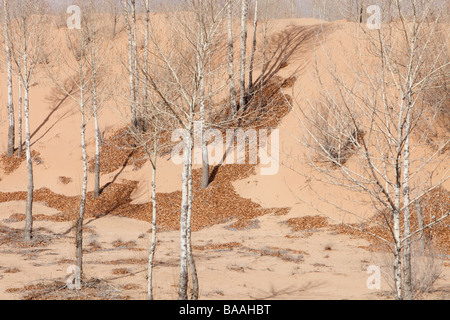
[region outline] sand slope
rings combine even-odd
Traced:
[[[356,222],[351,215],[343,215],[321,200],[317,192],[323,197],[333,200],[366,216],[373,214],[369,207],[359,204],[361,197],[337,188],[324,188],[319,182],[308,179],[309,168],[296,160],[303,151],[296,138],[300,132],[297,116],[293,110],[280,124],[280,168],[278,174],[271,176],[255,175],[232,183],[238,194],[268,208],[292,208],[285,216],[268,215],[257,218],[248,230],[229,229],[230,223],[213,226],[194,233],[193,240],[200,282],[202,299],[380,299],[389,288],[383,279],[381,292],[369,290],[366,285],[367,276],[366,269],[374,261],[371,253],[365,249],[367,241],[340,234],[330,227],[307,231],[295,231],[285,223],[288,219],[323,214],[337,221]],[[58,194],[73,196],[80,194],[82,169],[79,131],[80,121],[78,112],[71,101],[57,101],[50,83],[43,81],[32,89],[30,112],[33,150],[39,151],[41,162],[35,165],[35,189],[47,188]],[[138,299],[146,299],[146,261],[150,238],[148,223],[123,217],[107,216],[99,219],[87,219],[85,273],[108,284],[110,295]],[[25,248],[0,244],[0,299],[18,299],[34,290],[20,291],[23,286],[60,280],[64,283],[68,268],[74,261],[73,236],[68,222],[35,221],[38,235],[49,238],[49,243],[35,248]],[[157,299],[175,299],[178,273],[178,231],[160,233],[155,274],[155,294]],[[284,78],[295,75],[299,78],[291,91],[317,95],[317,85],[311,78],[314,42],[310,33],[306,46],[295,46],[299,38],[293,38],[293,50],[287,66],[276,73]],[[112,181],[130,180],[140,182],[132,195],[134,204],[148,203],[149,199],[150,164],[136,170],[132,165],[102,176],[102,184]],[[158,192],[168,193],[180,190],[181,167],[174,164],[165,156],[158,160]],[[26,191],[26,166],[24,162],[11,175],[0,171],[0,192]],[[24,201],[0,203],[0,225],[14,229],[23,228],[23,221],[15,222],[10,216],[24,212]],[[271,35],[295,33],[296,28],[317,28],[318,21],[310,19],[272,21]],[[102,110],[100,120],[102,131],[110,132],[123,126],[123,113],[114,106]],[[353,40],[348,34],[354,26],[340,22],[344,29],[328,28],[330,45],[336,44],[337,50],[354,45]],[[1,109],[0,117],[0,153],[6,152],[7,120],[6,108]],[[52,215],[56,211],[41,204],[35,204],[34,215]],[[93,123],[87,127],[89,156],[94,154]],[[448,265],[437,287],[448,290]],[[0,105],[6,105],[6,91],[0,91]],[[0,77],[0,88],[6,88],[4,73]],[[435,297],[449,298],[448,293],[437,292]],[[93,191],[93,178],[89,177],[88,191]],[[295,97],[296,104],[301,104],[303,99],[301,95]],[[60,177],[70,178],[68,185],[61,182]]]

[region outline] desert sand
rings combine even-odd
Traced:
[[[303,150],[295,138],[300,134],[297,116],[294,109],[280,123],[280,168],[278,174],[271,176],[260,175],[258,166],[253,175],[232,182],[236,194],[266,209],[289,208],[284,214],[270,213],[256,217],[244,228],[234,228],[237,217],[193,232],[193,244],[200,284],[200,299],[389,299],[390,286],[383,277],[381,290],[372,290],[367,287],[367,267],[377,262],[369,248],[370,242],[365,239],[338,232],[333,226],[341,222],[354,223],[360,221],[352,216],[343,214],[321,200],[317,193],[328,199],[333,199],[369,218],[374,211],[358,202],[362,197],[337,187],[323,186],[320,182],[308,181],[309,168],[294,160]],[[146,276],[151,224],[146,221],[110,214],[103,216],[85,218],[85,275],[102,285],[103,291],[95,298],[113,298],[146,299]],[[47,220],[42,217],[59,214],[59,210],[37,201],[34,208],[36,235],[44,240],[33,247],[22,246],[20,242],[0,244],[0,299],[17,299],[52,296],[63,287],[68,276],[67,271],[75,260],[73,222]],[[39,152],[39,160],[34,167],[35,190],[46,188],[59,195],[74,197],[80,195],[82,168],[79,128],[79,115],[72,102],[55,103],[52,99],[52,86],[44,80],[31,89],[31,113],[32,149]],[[177,299],[179,251],[179,232],[175,230],[160,231],[154,275],[155,299]],[[295,27],[327,26],[328,45],[334,48],[333,56],[346,56],[355,44],[355,39],[350,35],[355,26],[348,22],[324,23],[311,19],[289,19],[271,22],[270,35],[274,36]],[[288,65],[277,74],[285,79],[295,74],[297,80],[291,90],[298,93],[294,103],[298,106],[305,102],[302,93],[317,94],[317,85],[311,79],[313,72],[314,42],[305,47],[299,46],[288,60]],[[131,194],[132,204],[141,205],[150,203],[151,166],[147,163],[138,169],[131,164],[101,176],[101,183],[134,181],[138,184]],[[166,154],[158,159],[157,192],[168,194],[181,190],[181,166],[175,165]],[[0,203],[0,226],[19,231],[24,223],[20,217],[25,211],[25,200],[14,200]],[[24,161],[17,169],[8,174],[0,170],[0,192],[5,193],[26,191],[26,165]],[[101,110],[100,123],[102,131],[109,133],[123,126],[123,117],[115,105]],[[296,230],[287,220],[320,215],[328,220],[326,225],[308,230]],[[448,260],[441,277],[436,284],[432,298],[450,298],[450,268]],[[0,116],[0,151],[1,155],[6,152],[7,120],[7,108],[1,108]],[[88,149],[90,158],[94,156],[94,132],[92,122],[88,127]],[[3,69],[0,78],[0,88],[7,88]],[[6,91],[1,89],[0,104],[6,105]],[[93,175],[89,174],[88,191],[93,191]],[[59,280],[56,286],[49,290],[42,288]],[[66,177],[71,182],[63,183],[60,177]]]

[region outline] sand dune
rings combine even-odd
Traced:
[[[317,41],[317,31],[323,29],[327,48],[333,48],[332,57],[350,59],[358,42],[352,34],[357,26],[347,22],[325,23],[312,19],[288,19],[271,22],[270,33],[271,37],[285,42],[285,50],[291,50],[286,66],[275,73],[284,79],[295,75],[298,81],[284,93],[294,96],[293,110],[280,123],[280,167],[277,175],[267,176],[258,174],[262,165],[257,166],[255,174],[232,183],[239,197],[249,199],[264,208],[290,208],[285,215],[270,214],[254,218],[249,228],[240,231],[230,226],[235,220],[205,228],[192,234],[201,286],[201,299],[384,299],[383,293],[390,289],[383,279],[381,292],[369,290],[366,285],[367,276],[366,269],[373,261],[374,257],[366,248],[369,241],[337,232],[332,226],[340,222],[356,223],[361,219],[334,209],[331,202],[339,203],[342,207],[370,218],[374,213],[372,208],[362,203],[366,197],[309,179],[311,168],[303,164],[300,157],[305,150],[297,140],[301,132],[297,109],[306,103],[306,96],[317,96],[319,89],[314,74],[314,62],[317,58],[321,64],[319,72],[325,72],[326,68],[323,54]],[[31,115],[32,149],[39,153],[39,160],[34,167],[35,190],[46,188],[57,194],[72,197],[80,194],[82,177],[82,163],[79,130],[80,124],[79,113],[72,101],[57,99],[51,82],[42,80],[31,91]],[[148,222],[110,215],[104,217],[86,219],[86,275],[109,282],[109,297],[128,297],[134,299],[146,299],[146,261],[150,238]],[[67,232],[73,223],[38,220],[34,223],[38,234],[50,242],[34,250],[0,244],[0,299],[20,299],[25,294],[32,294],[34,290],[22,291],[24,285],[50,283],[53,278],[65,283],[67,268],[74,262],[73,233]],[[178,268],[178,231],[161,232],[154,278],[157,299],[175,299]],[[112,182],[137,181],[137,186],[131,195],[133,205],[149,204],[150,198],[151,166],[147,163],[139,168],[129,164],[113,172],[101,175],[102,185]],[[158,158],[158,193],[169,194],[181,190],[181,166],[174,164],[167,155]],[[107,134],[126,125],[123,117],[127,110],[119,100],[100,111],[100,129]],[[0,169],[0,191],[4,193],[26,191],[26,165],[24,161],[16,170],[9,174]],[[23,221],[13,221],[11,215],[24,213],[24,201],[0,203],[0,225],[13,229],[23,228]],[[307,231],[295,231],[286,223],[290,219],[318,215],[327,216],[330,226]],[[5,154],[7,145],[7,109],[2,107],[0,114],[0,152]],[[43,203],[35,203],[34,215],[50,216],[59,212]],[[88,156],[93,159],[95,146],[93,122],[87,128]],[[448,262],[437,288],[448,285],[449,270]],[[6,105],[7,93],[3,89],[0,94],[0,105]],[[6,88],[5,74],[0,72],[0,87]],[[89,174],[88,191],[93,191],[93,175]],[[449,298],[448,293],[437,292],[435,296]],[[15,82],[15,100],[17,105],[17,87]],[[68,178],[69,183],[64,183],[61,177]],[[445,187],[450,190],[448,182]]]

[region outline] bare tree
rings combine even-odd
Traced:
[[[13,157],[15,146],[15,121],[14,114],[13,95],[12,72],[12,64],[11,49],[9,37],[9,22],[10,18],[9,11],[9,1],[5,0],[3,3],[3,18],[4,34],[6,55],[7,75],[8,107],[9,122],[8,137],[8,150],[7,152],[9,157]]]
[[[99,21],[95,19],[95,16],[100,13],[92,3],[89,3],[89,15],[86,19],[86,23],[85,27],[87,31],[90,50],[88,60],[88,65],[91,71],[91,83],[90,94],[92,103],[92,110],[94,118],[95,134],[95,161],[94,172],[95,176],[94,181],[94,198],[100,197],[100,173],[101,157],[100,152],[102,141],[102,136],[99,125],[99,112],[112,96],[115,85],[114,77],[109,73],[106,80],[105,74],[109,71],[105,61],[108,56],[108,52],[111,51],[113,39],[107,38],[103,32]]]
[[[130,126],[128,131],[136,142],[136,146],[144,150],[152,169],[151,188],[152,218],[152,234],[148,258],[147,273],[147,294],[148,300],[154,300],[153,275],[154,261],[158,240],[157,236],[158,232],[157,219],[158,215],[157,196],[157,165],[159,154],[166,146],[161,143],[161,135],[168,129],[167,122],[167,117],[164,116],[165,112],[164,108],[157,99],[149,95],[145,105],[140,105],[138,107],[146,111],[141,113],[144,118],[143,120],[148,128],[147,130],[143,131]],[[142,71],[145,78],[151,77],[144,67]]]
[[[96,14],[94,0],[80,3],[83,13],[81,29],[67,30],[65,37],[67,48],[71,55],[61,52],[55,57],[54,67],[59,67],[64,66],[63,71],[60,75],[52,69],[51,66],[47,68],[47,74],[52,80],[61,92],[71,99],[76,105],[80,114],[80,128],[81,148],[83,168],[80,202],[78,216],[75,227],[75,233],[76,265],[79,271],[76,275],[77,276],[76,283],[82,283],[83,277],[83,230],[87,196],[88,166],[86,139],[86,128],[91,119],[96,117],[99,108],[101,104],[97,90],[98,88],[98,75],[99,71],[103,66],[107,58],[106,50],[99,57],[100,47],[100,38],[98,25],[96,23]],[[98,145],[98,123],[96,123],[96,145]],[[96,162],[97,164],[98,149],[96,152]]]
[[[242,0],[241,21],[241,34],[240,69],[240,78],[239,82],[240,88],[240,109],[245,110],[246,105],[247,101],[246,99],[247,95],[246,86],[246,62],[247,56],[246,58],[247,50],[246,51],[247,43],[247,23],[249,7],[249,0]]]
[[[98,79],[96,67],[97,61],[97,56],[95,50],[95,39],[94,37],[91,51],[92,71],[93,69],[92,80],[92,94],[94,115],[95,133],[95,177],[94,184],[95,182],[94,191],[94,198],[98,198],[100,194],[100,147],[101,141],[99,125],[98,109],[97,86],[97,77]]]
[[[137,30],[136,7],[136,0],[122,0],[123,13],[125,18],[127,34],[128,36],[128,66],[130,93],[130,98],[131,122],[133,126],[138,126],[137,104],[138,98],[137,99],[138,85],[138,77],[137,70],[138,72],[137,57]]]
[[[17,81],[19,85],[19,90],[18,95],[19,95],[18,116],[18,145],[17,156],[20,158],[22,156],[23,148],[23,126],[22,107],[23,105],[22,82],[19,76],[18,75],[17,80]]]
[[[360,66],[353,61],[349,70],[339,72],[329,53],[324,49],[331,86],[316,68],[323,99],[316,101],[308,100],[309,110],[300,109],[302,127],[305,131],[305,140],[301,139],[310,152],[306,161],[315,168],[320,175],[320,180],[364,193],[383,216],[385,222],[382,226],[391,237],[371,234],[389,246],[393,256],[393,277],[395,281],[395,294],[397,299],[411,299],[413,295],[411,263],[412,241],[417,234],[447,218],[450,212],[445,212],[417,230],[412,230],[410,208],[426,195],[437,188],[450,177],[441,164],[448,160],[448,155],[441,152],[450,142],[447,136],[438,142],[437,151],[424,155],[420,148],[427,148],[427,139],[444,99],[436,99],[433,103],[425,102],[426,91],[440,86],[442,70],[449,72],[449,62],[441,59],[448,51],[448,36],[438,29],[440,16],[429,17],[435,1],[429,1],[419,10],[413,12],[412,18],[407,18],[399,1],[395,1],[400,20],[372,33],[366,33],[368,50],[375,60],[361,60]],[[408,0],[410,6],[418,7],[420,1]],[[360,58],[365,56],[360,46],[356,56]],[[355,76],[350,80],[344,76],[345,71]],[[415,185],[416,197],[411,195]],[[339,210],[345,210],[337,205]]]
[[[253,37],[251,53],[250,57],[249,70],[249,86],[248,90],[250,95],[253,95],[253,73],[255,56],[257,41],[257,36],[258,16],[258,0],[255,0],[254,14],[253,27]]]
[[[228,0],[227,9],[227,19],[228,25],[227,23],[228,37],[228,47],[229,69],[230,93],[230,101],[231,113],[232,117],[236,115],[237,111],[236,98],[235,77],[234,72],[234,49],[233,26],[233,0]]]
[[[150,26],[150,0],[144,0],[145,19],[144,42],[144,62],[143,64],[144,72],[148,73],[150,64],[149,32]],[[145,108],[141,112],[144,116],[142,117],[146,118],[146,111],[145,107],[148,105],[149,93],[149,88],[147,78],[144,76],[142,80],[143,81],[142,88],[143,93],[142,96],[142,104]],[[140,129],[145,129],[144,127]]]
[[[263,18],[264,22],[263,33],[263,39],[261,59],[261,72],[259,84],[259,109],[261,110],[263,102],[264,85],[265,81],[265,76],[267,64],[266,53],[267,52],[268,38],[269,18],[269,14],[267,4],[264,11],[263,9]]]
[[[151,72],[146,74],[151,91],[150,95],[158,99],[154,104],[165,112],[179,129],[174,132],[175,138],[181,138],[180,147],[174,149],[179,152],[183,150],[183,159],[179,162],[183,163],[182,178],[182,194],[180,224],[180,273],[178,295],[180,300],[197,299],[199,295],[199,285],[195,262],[191,247],[191,232],[192,204],[194,195],[192,184],[193,151],[195,135],[204,132],[195,130],[195,124],[205,125],[205,103],[210,93],[206,94],[205,78],[207,65],[222,23],[227,4],[221,5],[213,1],[195,1],[185,0],[178,10],[172,10],[169,19],[171,23],[171,28],[165,29],[169,35],[164,42],[152,26],[150,28],[150,39],[155,51],[152,55],[154,62]],[[192,284],[190,296],[188,292],[189,278]],[[177,156],[176,151],[172,156]],[[215,95],[219,89],[215,89]]]
[[[40,0],[34,0],[25,2],[17,1],[10,7],[10,32],[9,36],[13,59],[17,68],[18,75],[23,86],[24,96],[25,135],[26,153],[28,183],[26,209],[25,229],[24,236],[25,240],[31,240],[33,223],[32,213],[34,184],[33,177],[33,168],[31,152],[31,137],[29,113],[30,104],[29,93],[30,89],[36,82],[36,77],[37,69],[45,42],[43,29],[47,19],[45,14],[46,8],[45,2]]]
[[[152,238],[149,252],[148,267],[148,299],[153,301],[153,276],[154,258],[156,249],[157,241],[157,200],[156,185],[157,163],[158,153],[160,145],[159,141],[160,129],[160,123],[156,117],[152,117],[155,122],[153,124],[154,128],[153,145],[153,151],[149,150],[146,143],[146,153],[151,162],[152,168],[151,194],[152,202]]]
[[[163,115],[167,112],[158,99],[151,95],[151,88],[149,79],[151,79],[152,70],[150,70],[150,33],[151,29],[150,8],[150,0],[144,0],[143,5],[145,21],[144,38],[144,52],[140,66],[142,75],[139,79],[142,84],[142,91],[141,104],[137,106],[140,117],[140,128],[130,126],[129,131],[137,143],[137,147],[143,149],[151,165],[152,171],[151,186],[152,220],[152,234],[148,258],[147,271],[147,297],[149,301],[154,299],[153,277],[154,259],[158,240],[157,235],[158,231],[157,222],[158,211],[157,200],[157,163],[159,152],[164,146],[161,145],[161,136],[164,131],[168,129],[167,120]]]

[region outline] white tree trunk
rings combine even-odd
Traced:
[[[18,78],[19,88],[19,92],[18,121],[18,155],[19,159],[22,155],[23,149],[22,143],[23,145],[23,138],[22,129],[23,131],[22,124],[22,107],[23,103],[22,82],[20,76]]]
[[[83,162],[83,171],[82,190],[80,200],[79,214],[76,225],[76,265],[79,271],[78,275],[77,283],[82,283],[83,277],[83,228],[85,211],[87,191],[88,166],[87,159],[86,139],[85,134],[86,130],[85,115],[85,110],[83,92],[83,83],[82,85],[80,99],[81,122],[81,126],[80,130],[81,136],[82,158]]]
[[[401,171],[402,168],[401,163],[401,142],[403,138],[401,127],[400,124],[397,128],[397,141],[395,141],[397,156],[394,167],[395,176],[394,193],[395,196],[394,201],[394,208],[392,208],[393,222],[394,250],[394,276],[396,296],[398,300],[403,300],[402,287],[402,275],[401,254],[402,248],[401,235],[401,231],[400,218],[401,214],[400,210],[401,202],[401,182],[402,178]],[[400,114],[398,123],[401,123],[401,116],[402,112],[398,112]]]
[[[250,58],[249,73],[249,88],[248,90],[250,95],[253,95],[253,80],[254,62],[257,43],[257,38],[258,14],[258,0],[255,0],[255,9],[253,25],[253,38],[251,54]]]
[[[152,167],[152,181],[151,185],[152,191],[151,190],[152,202],[152,238],[149,252],[148,267],[148,276],[147,280],[148,292],[148,300],[153,300],[154,295],[153,294],[153,270],[154,258],[156,249],[157,241],[157,213],[156,190],[156,164],[157,152],[155,152],[154,159],[154,163]]]
[[[188,257],[188,236],[187,232],[188,228],[189,202],[189,176],[190,168],[192,165],[192,128],[187,132],[188,137],[184,137],[185,148],[184,146],[182,181],[182,198],[180,224],[180,268],[179,289],[178,296],[179,300],[187,300],[188,298]]]
[[[30,144],[31,136],[30,130],[29,109],[29,87],[28,83],[25,83],[24,109],[25,121],[25,126],[26,134],[25,138],[26,142],[26,154],[27,170],[28,184],[27,191],[26,212],[26,216],[24,232],[24,238],[28,241],[32,239],[33,221],[32,213],[33,205],[34,179],[33,178],[33,168],[31,152],[31,142]],[[25,67],[27,62],[27,58],[24,58],[25,62]]]
[[[137,123],[137,129],[142,130],[141,122],[139,118],[143,118],[139,115],[138,104],[138,91],[139,86],[138,81],[138,68],[137,61],[138,57],[137,48],[137,30],[136,7],[136,0],[131,0],[131,7],[132,29],[132,54],[133,58],[132,65],[132,72],[134,80],[133,83],[134,88],[133,89],[133,99],[135,114],[134,116]]]
[[[395,244],[394,247],[394,276],[396,296],[397,300],[403,300],[402,289],[402,279],[401,256],[401,241],[400,236],[401,238],[400,225],[400,213],[398,210],[394,210],[393,215],[393,219],[394,229],[393,231]],[[395,191],[397,199],[397,193],[400,199],[400,190],[397,186]]]
[[[3,8],[4,12],[4,34],[5,42],[7,71],[7,75],[8,105],[9,124],[8,135],[8,156],[12,157],[14,153],[15,141],[15,121],[14,114],[13,95],[12,72],[12,56],[11,49],[9,41],[9,27],[8,0],[4,0],[4,4]]]
[[[99,126],[98,111],[99,110],[95,110],[94,116],[95,132],[95,179],[94,194],[94,198],[98,198],[100,195],[100,160],[101,162],[100,155],[100,145],[101,143]]]
[[[94,118],[95,130],[95,169],[94,194],[94,198],[98,198],[100,194],[100,143],[101,145],[100,136],[99,124],[98,113],[98,108],[97,85],[97,70],[96,51],[95,53],[96,48],[95,33],[92,37],[91,59],[92,67],[92,94]]]
[[[24,107],[26,138],[26,150],[27,172],[28,185],[27,192],[26,211],[26,215],[24,233],[24,238],[28,241],[32,239],[33,221],[32,213],[33,205],[34,180],[33,178],[33,168],[31,152],[31,133],[30,129],[29,108],[29,90],[30,86],[28,78],[29,67],[28,65],[29,61],[28,54],[28,45],[26,36],[24,33],[23,44],[23,55],[22,60],[23,64],[22,77],[25,91],[24,96]]]
[[[200,135],[201,133],[202,149],[202,175],[201,188],[206,189],[209,184],[209,162],[207,145],[206,136],[206,128],[205,105],[205,78],[203,62],[201,62],[200,71],[200,108],[201,126],[201,130]]]
[[[264,90],[263,92],[264,86],[265,77],[266,65],[266,57],[267,37],[268,25],[268,21],[266,21],[264,27],[263,39],[262,56],[261,70],[260,83],[260,89],[259,87],[260,92],[259,104],[259,108],[261,111],[264,101]]]
[[[187,243],[187,251],[189,267],[191,279],[192,286],[191,291],[191,300],[198,300],[199,294],[199,285],[198,278],[195,261],[192,251],[191,229],[192,215],[193,194],[192,185],[192,164],[190,164],[188,170],[188,201],[189,203],[187,219],[187,227],[186,231]]]
[[[137,125],[137,108],[136,103],[137,99],[136,90],[136,80],[135,76],[136,62],[136,54],[135,47],[136,49],[135,32],[135,21],[130,21],[130,13],[128,9],[128,0],[122,0],[123,6],[125,19],[128,38],[128,64],[130,95],[131,122],[131,126],[136,129]],[[135,1],[131,0],[131,6],[132,12],[135,5]]]
[[[149,67],[149,39],[150,17],[150,7],[149,0],[145,0],[145,23],[144,46],[144,69],[146,73],[150,72]],[[149,93],[148,80],[146,76],[144,76],[143,79],[143,104],[144,112],[147,112],[147,108],[148,100]]]
[[[411,98],[409,92],[406,98],[407,108],[406,106],[407,112],[405,127],[405,132],[406,136],[404,148],[403,165],[403,206],[405,207],[404,214],[404,232],[403,237],[407,240],[405,240],[403,256],[403,281],[404,299],[408,300],[412,300],[412,282],[411,259],[411,241],[410,236],[411,232],[410,227],[410,186],[409,182],[410,162],[410,141],[411,119]]]
[[[237,112],[236,97],[235,79],[234,72],[234,54],[233,35],[232,26],[233,28],[232,5],[232,0],[229,0],[227,8],[228,22],[228,41],[229,69],[230,91],[230,103],[232,116],[235,116]]]
[[[247,95],[246,90],[246,83],[245,79],[246,75],[246,54],[247,32],[247,25],[248,9],[249,5],[248,0],[242,0],[241,24],[241,41],[240,64],[240,109],[244,112],[246,105],[246,99]]]

